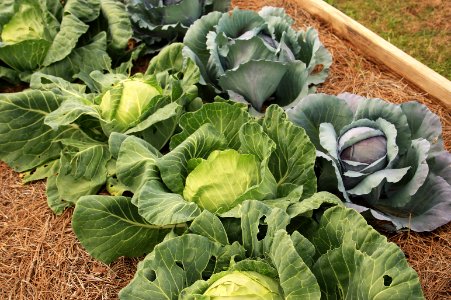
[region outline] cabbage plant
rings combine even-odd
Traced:
[[[0,95],[0,135],[3,142],[0,146],[0,159],[6,162],[14,169],[21,172],[31,170],[24,178],[26,182],[47,177],[47,194],[49,205],[55,213],[61,213],[63,209],[77,201],[80,196],[95,194],[104,186],[112,194],[120,194],[122,190],[115,179],[115,162],[108,143],[109,138],[113,133],[139,136],[160,150],[174,133],[181,114],[198,104],[196,83],[199,79],[199,71],[194,63],[183,59],[181,51],[183,44],[174,44],[152,60],[145,75],[138,73],[132,76],[121,72],[129,63],[107,74],[94,70],[86,80],[86,84],[72,84],[59,77],[36,73],[32,77],[31,84],[32,88],[18,93]]]
[[[234,242],[228,241],[229,231],[218,220],[206,218],[193,223],[188,234],[167,239],[155,247],[138,266],[134,279],[119,294],[120,300],[151,299],[333,299],[424,299],[417,274],[408,264],[401,250],[376,231],[354,210],[338,206],[321,209],[316,225],[307,229],[308,233],[297,231],[287,232],[285,228],[289,218],[282,209],[269,207],[258,201],[246,201],[242,207],[241,225],[242,237]],[[307,216],[316,210],[307,208],[314,203],[307,200],[297,204]],[[325,194],[324,199],[332,200],[334,196]]]
[[[269,107],[265,118],[257,120],[250,116],[244,105],[216,102],[203,105],[199,110],[183,114],[178,122],[182,130],[171,138],[169,152],[162,154],[150,144],[135,136],[128,137],[115,133],[110,136],[110,153],[114,154],[117,179],[126,192],[121,196],[86,196],[79,200],[73,219],[74,229],[82,244],[92,256],[105,261],[112,261],[120,253],[127,254],[129,250],[119,242],[123,232],[138,230],[140,234],[153,235],[145,244],[158,240],[161,234],[173,229],[178,232],[205,214],[237,220],[242,204],[249,199],[284,208],[314,195],[316,191],[316,178],[314,173],[315,149],[302,129],[288,121],[282,109],[274,105]],[[109,228],[111,238],[97,239],[93,235],[106,235],[102,228],[97,228],[100,221],[121,219],[116,228]],[[146,252],[145,247],[136,247],[135,251]],[[133,212],[133,215],[122,216],[122,212]],[[141,242],[130,239],[123,244]],[[90,211],[97,211],[96,216],[91,215]],[[106,249],[110,247],[116,248],[113,252]],[[229,226],[237,226],[233,221]]]
[[[429,111],[427,107],[417,102],[409,102],[401,104],[392,104],[380,99],[366,99],[360,96],[349,94],[341,94],[336,97],[324,95],[310,95],[286,113],[293,122],[303,127],[317,148],[319,184],[320,189],[335,190],[341,192],[348,205],[369,216],[391,222],[398,229],[406,227],[416,231],[430,231],[449,222],[451,218],[451,175],[450,170],[451,154],[444,149],[440,120],[438,116]]]
[[[1,1],[0,9],[0,78],[13,82],[30,80],[30,75],[35,71],[64,78],[71,81],[81,73],[86,75],[95,70],[106,70],[111,60],[110,56],[117,56],[124,55],[128,42],[132,34],[131,23],[125,10],[124,4],[119,1],[109,0],[72,0],[66,1],[63,6],[59,0],[19,0],[15,1]]]
[[[152,224],[165,225],[191,221],[204,210],[220,215],[234,214],[244,200],[265,200],[280,199],[296,197],[301,190],[303,199],[316,193],[316,180],[313,169],[315,158],[315,149],[302,129],[290,123],[281,109],[276,106],[269,107],[267,115],[260,123],[256,121],[239,105],[233,105],[226,103],[211,103],[203,106],[200,110],[183,115],[180,120],[182,131],[171,138],[170,151],[161,157],[156,156],[148,151],[147,155],[131,153],[130,149],[136,148],[136,141],[129,139],[125,140],[120,147],[116,168],[126,173],[118,172],[118,179],[125,184],[134,195],[132,200],[143,217]],[[147,169],[154,168],[154,172],[129,172],[137,164],[148,163]]]
[[[289,108],[309,93],[310,86],[325,82],[332,61],[330,53],[326,50],[319,40],[317,31],[311,27],[304,31],[296,31],[292,28],[293,20],[286,14],[282,8],[264,7],[259,12],[236,9],[229,13],[212,12],[197,21],[189,28],[184,40],[186,47],[184,54],[194,59],[200,68],[202,77],[201,83],[209,84],[215,88],[217,92],[228,92],[231,99],[247,103],[251,106],[251,111],[263,112],[265,107],[273,103]]]
[[[172,42],[177,41],[181,42],[189,26],[203,15],[207,14],[213,11],[225,12],[229,10],[230,0],[131,0],[127,0],[127,9],[132,22],[135,39],[142,41],[146,44],[149,52],[159,51],[164,46]]]

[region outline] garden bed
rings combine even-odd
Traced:
[[[14,172],[4,163],[0,163],[0,254],[0,299],[116,299],[118,291],[127,284],[134,275],[137,259],[120,259],[108,266],[94,260],[83,249],[73,234],[70,223],[72,209],[67,210],[62,216],[55,216],[49,209],[46,202],[44,182],[22,185],[20,175]],[[353,92],[369,97],[378,97],[396,103],[414,100],[424,103],[442,119],[444,141],[447,149],[451,149],[451,112],[433,99],[384,67],[367,60],[358,50],[339,38],[325,25],[314,19],[289,1],[233,1],[234,5],[243,8],[257,9],[265,5],[284,6],[289,14],[295,18],[297,27],[314,26],[319,30],[321,40],[332,54],[334,59],[328,80],[320,87],[319,91],[332,94],[343,92]],[[404,251],[411,265],[418,273],[427,299],[445,299],[451,292],[451,225],[449,224],[431,233],[421,234],[410,232],[402,232],[388,236],[390,240],[398,244]]]

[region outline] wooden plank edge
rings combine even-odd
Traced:
[[[347,40],[365,54],[377,61],[379,63],[383,64],[396,73],[409,81],[430,95],[438,100],[449,110],[451,110],[451,82],[447,79],[401,50],[378,35],[332,6],[321,0],[295,0],[296,4],[305,11],[329,24],[337,35]]]

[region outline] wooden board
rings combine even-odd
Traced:
[[[325,2],[321,0],[294,0],[298,6],[314,16],[324,21],[330,25],[336,34],[350,42],[365,54],[374,59],[379,63],[383,64],[441,102],[451,111],[451,82],[447,79],[415,59],[381,37],[368,29],[359,23]]]

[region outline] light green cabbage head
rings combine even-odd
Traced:
[[[216,281],[205,291],[203,295],[210,296],[210,299],[218,300],[223,299],[257,300],[282,300],[283,298],[280,292],[280,286],[276,280],[253,271],[233,271]]]
[[[100,109],[102,117],[106,122],[111,122],[114,131],[119,132],[123,132],[134,125],[140,122],[151,104],[151,100],[155,97],[162,94],[162,91],[156,82],[149,81],[141,78],[133,78],[131,79],[127,79],[119,83],[114,87],[103,95],[100,105]]]
[[[13,44],[18,43],[22,41],[29,40],[36,40],[40,39],[45,38],[45,29],[44,20],[42,16],[42,13],[37,5],[32,5],[27,3],[20,6],[18,12],[12,17],[8,23],[4,25],[1,34],[1,38],[2,42],[9,44]]]
[[[187,177],[183,195],[186,200],[197,203],[202,209],[206,209],[212,212],[224,212],[229,210],[234,207],[241,198],[240,196],[253,186],[257,185],[260,180],[260,163],[255,155],[249,154],[240,154],[237,150],[230,149],[223,151],[213,151],[209,156],[207,160],[202,160],[200,163]]]

